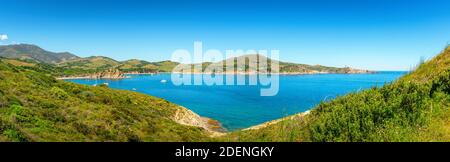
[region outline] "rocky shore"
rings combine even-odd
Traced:
[[[167,72],[139,72],[135,71],[129,72],[123,72],[118,69],[109,69],[105,71],[93,74],[89,74],[80,76],[69,76],[59,77],[56,79],[120,79],[127,78],[126,74],[136,75],[141,74],[158,74],[163,73],[186,74],[211,74],[234,75],[248,75],[267,74],[290,75],[297,75],[320,74],[370,74],[377,73],[374,71],[364,70],[349,68],[344,68],[344,70],[337,72],[324,71],[308,70],[301,72],[273,72],[271,73],[265,72],[250,71],[242,72],[244,71],[225,72],[183,72],[179,71]]]
[[[284,72],[278,73],[276,74],[285,75],[298,75],[315,74],[373,74],[377,72],[373,71],[365,70],[353,69],[349,68],[341,72],[335,72],[319,71],[315,71],[299,72]]]
[[[116,79],[120,79],[125,78],[125,77],[124,73],[117,69],[110,69],[93,75],[91,77],[95,78],[99,78]]]
[[[178,109],[173,117],[173,120],[178,123],[185,125],[200,127],[205,129],[211,135],[209,136],[215,137],[220,136],[226,134],[226,129],[222,127],[221,123],[215,120],[208,118],[199,116],[199,115],[188,109],[184,107],[180,106],[180,109]]]
[[[127,78],[124,73],[117,69],[108,69],[108,70],[100,72],[94,74],[90,74],[81,76],[75,76],[59,77],[56,79],[120,79]]]
[[[314,71],[314,70],[303,72],[271,72],[273,73],[261,72],[252,71],[248,72],[173,72],[171,73],[180,74],[217,74],[230,75],[234,74],[241,75],[248,75],[265,74],[269,74],[288,75],[299,75],[318,74],[373,74],[377,72],[373,71],[365,70],[353,69],[349,69],[342,72],[338,72],[318,71]]]
[[[158,72],[144,72],[133,71],[129,72],[125,72],[124,74],[158,74]]]

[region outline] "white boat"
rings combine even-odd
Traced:
[[[168,82],[166,81],[168,80],[164,80],[164,79],[159,82],[164,83]]]

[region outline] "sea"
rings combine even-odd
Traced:
[[[307,111],[313,108],[322,101],[329,101],[336,97],[377,86],[382,86],[393,81],[406,74],[406,72],[396,71],[384,71],[373,74],[318,74],[296,75],[279,75],[278,90],[278,94],[271,96],[261,96],[260,92],[262,88],[268,88],[268,86],[259,84],[253,85],[248,84],[242,85],[184,85],[174,84],[170,73],[150,74],[129,74],[127,78],[118,80],[102,79],[70,79],[66,81],[94,86],[107,83],[110,88],[134,91],[162,98],[174,103],[185,107],[202,116],[218,120],[226,130],[232,131],[245,128],[290,115]],[[244,75],[247,80],[252,76]],[[201,74],[189,74],[192,75],[203,75]]]

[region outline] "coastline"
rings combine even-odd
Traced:
[[[227,75],[261,75],[259,74],[268,75],[306,75],[327,74],[375,74],[379,72],[377,71],[365,71],[363,72],[351,72],[347,73],[327,72],[291,72],[271,73],[265,73],[245,72],[221,72],[217,73],[207,72],[168,72],[148,73],[122,73],[125,75],[146,75],[167,74],[190,74],[194,75],[203,74]],[[86,76],[67,76],[63,77],[56,77],[57,80],[76,79],[123,79],[130,78],[130,76],[116,77],[106,77]]]
[[[178,123],[181,124],[190,126],[199,127],[204,129],[208,132],[210,137],[215,137],[224,135],[228,133],[228,131],[223,127],[219,121],[209,118],[201,116],[189,109],[179,105],[179,109],[174,113],[173,120]]]
[[[177,111],[174,117],[175,121],[181,124],[193,126],[200,127],[204,129],[208,132],[210,136],[215,137],[225,135],[235,131],[228,131],[224,128],[222,126],[220,122],[211,118],[201,116],[197,114],[191,110],[187,108],[180,106],[185,111]],[[294,119],[303,117],[309,113],[309,111],[305,111],[307,112],[302,112],[278,119],[272,120],[245,128],[241,129],[242,131],[249,130],[255,130],[264,128],[280,122],[289,119]],[[268,74],[291,75],[306,75],[325,74],[323,75],[330,74],[349,74],[347,73],[337,73],[322,72],[318,73],[222,73],[228,75],[247,75]],[[64,77],[58,78],[63,80],[66,79],[110,79],[112,78],[103,78],[87,76],[76,76],[74,77]],[[131,73],[126,75],[119,79],[133,77],[129,75],[138,75],[145,74],[143,75],[164,74],[170,74],[173,72],[161,72],[157,73]],[[180,74],[212,74],[210,73],[177,73]],[[366,74],[368,73],[356,73],[359,74]],[[372,72],[368,74],[372,74],[377,72]],[[114,79],[118,78],[113,78]]]
[[[58,80],[63,80],[78,79],[121,79],[130,78],[129,76],[119,77],[101,77],[85,76],[69,76],[67,77],[54,77]]]
[[[274,75],[301,75],[320,74],[374,74],[379,72],[375,71],[362,70],[360,71],[351,71],[343,73],[337,72],[327,72],[321,71],[301,72],[278,72],[274,73],[260,72],[163,72],[165,73],[184,74],[215,74],[234,75],[257,75],[261,74]]]

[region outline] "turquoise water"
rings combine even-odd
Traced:
[[[392,81],[405,74],[405,72],[381,72],[376,74],[328,74],[306,75],[284,75],[280,76],[279,90],[278,94],[274,96],[264,97],[260,96],[260,86],[241,85],[229,86],[222,85],[218,86],[194,85],[175,86],[170,82],[171,74],[143,75],[129,75],[130,78],[119,80],[98,80],[76,79],[67,81],[90,85],[108,83],[111,88],[131,90],[159,97],[188,108],[202,116],[208,117],[220,121],[225,128],[229,130],[234,130],[248,127],[296,113],[307,111],[316,105],[321,101],[331,99],[339,95],[357,91],[375,86],[379,86]],[[167,80],[167,83],[161,83],[161,80]]]

